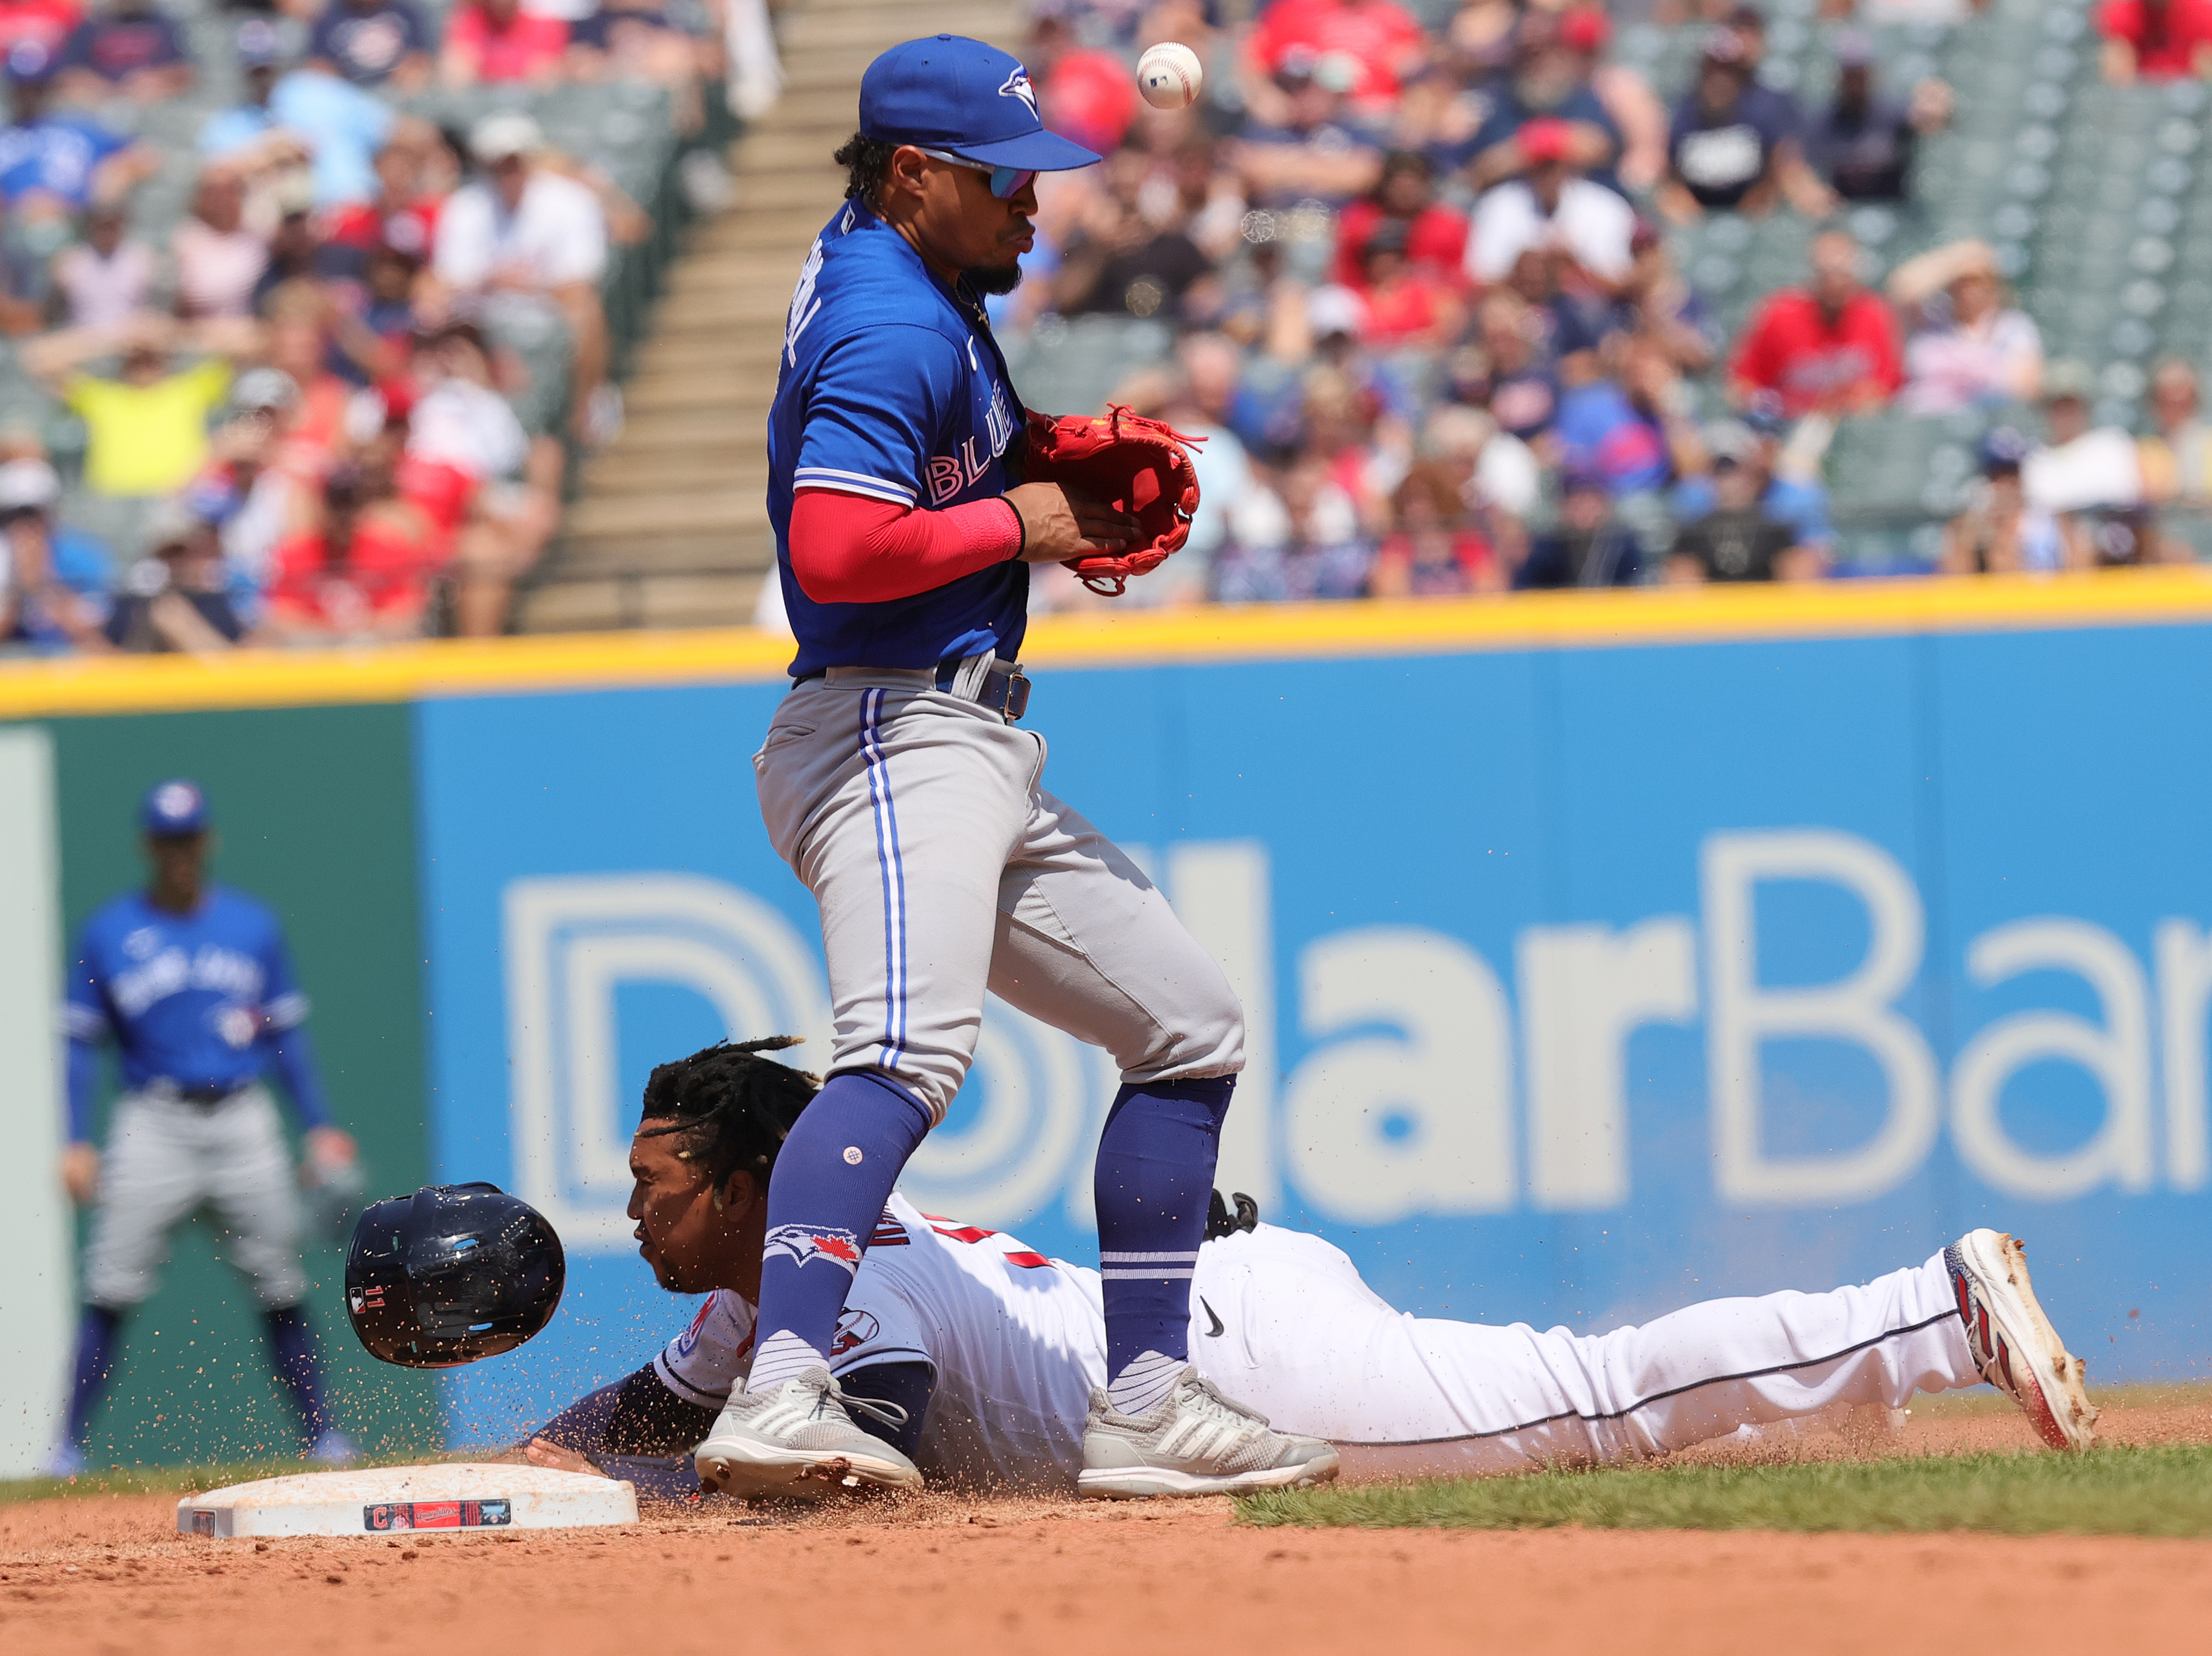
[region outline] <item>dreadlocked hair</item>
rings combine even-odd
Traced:
[[[833,161],[848,169],[845,197],[868,203],[884,179],[897,145],[889,141],[870,138],[857,131],[833,154]]]
[[[721,1042],[653,1070],[644,1089],[641,1137],[678,1136],[678,1157],[702,1166],[717,1187],[742,1170],[764,1186],[783,1141],[822,1083],[819,1078],[761,1055],[799,1044],[800,1037],[777,1035],[740,1042]]]

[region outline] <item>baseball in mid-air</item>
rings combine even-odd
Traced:
[[[1197,99],[1202,85],[1203,71],[1198,57],[1188,46],[1175,42],[1164,42],[1147,47],[1139,59],[1136,71],[1139,88],[1146,103],[1159,110],[1184,109]]]

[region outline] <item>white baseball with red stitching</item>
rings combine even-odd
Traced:
[[[1141,95],[1151,106],[1164,110],[1177,110],[1188,106],[1198,96],[1203,83],[1203,72],[1198,56],[1188,46],[1173,41],[1153,45],[1142,54],[1137,67],[1137,79]]]

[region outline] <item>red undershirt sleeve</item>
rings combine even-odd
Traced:
[[[832,490],[804,488],[795,494],[788,540],[793,572],[804,594],[817,603],[880,602],[915,596],[1017,556],[1023,547],[1022,522],[1010,502],[997,496],[938,511],[920,510]]]

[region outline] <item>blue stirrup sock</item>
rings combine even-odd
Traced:
[[[287,1391],[302,1422],[305,1439],[311,1445],[334,1423],[325,1410],[319,1360],[315,1353],[312,1327],[302,1306],[295,1305],[264,1310],[264,1331],[275,1376]]]
[[[88,1304],[83,1307],[80,1321],[68,1426],[70,1444],[81,1450],[87,1443],[91,1419],[112,1371],[115,1344],[124,1313],[110,1307]]]
[[[777,1155],[769,1192],[760,1301],[756,1328],[765,1332],[757,1348],[744,1391],[765,1391],[829,1361],[826,1355],[858,1265],[903,1166],[932,1124],[927,1107],[896,1082],[871,1071],[834,1074],[801,1113]]]
[[[1113,1102],[1100,1140],[1094,1179],[1108,1349],[1109,1398],[1115,1410],[1127,1415],[1145,1415],[1167,1394],[1188,1361],[1191,1279],[1206,1227],[1222,1126],[1232,1095],[1235,1077],[1124,1084]]]

